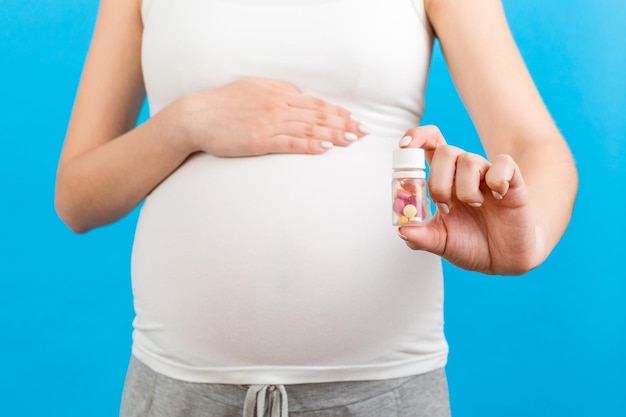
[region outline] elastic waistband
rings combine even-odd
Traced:
[[[360,402],[393,391],[416,378],[440,378],[445,379],[445,371],[441,368],[424,374],[398,378],[372,381],[356,381],[285,385],[236,385],[188,382],[171,378],[155,372],[136,358],[132,357],[133,366],[142,368],[142,373],[148,373],[157,374],[159,378],[168,379],[170,384],[188,387],[193,390],[196,394],[220,403],[240,408],[247,401],[250,407],[257,407],[259,399],[266,404],[274,404],[274,408],[281,408],[288,397],[288,407],[290,412],[310,411],[338,407]],[[252,397],[256,398],[255,404]]]
[[[393,391],[418,376],[407,377],[376,381],[356,381],[290,385],[267,385],[263,387],[275,387],[277,394],[284,386],[289,403],[289,410],[295,412],[312,411],[322,409],[339,407],[359,402]],[[213,385],[219,393],[232,394],[235,390],[243,391],[245,397],[245,392],[240,386],[222,385]],[[258,384],[248,387],[248,392],[253,389],[258,391]],[[271,392],[275,390],[270,388]]]

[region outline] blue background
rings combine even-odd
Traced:
[[[624,266],[626,143],[626,2],[615,0],[584,1],[580,0],[508,0],[504,2],[515,38],[550,110],[572,147],[580,172],[580,192],[572,223],[561,243],[543,266],[523,277],[487,277],[446,266],[446,330],[451,347],[448,370],[454,417],[488,416],[626,416],[626,270]],[[0,273],[0,416],[116,416],[131,340],[132,301],[130,292],[129,257],[136,212],[117,224],[80,236],[74,235],[58,219],[52,206],[56,165],[98,8],[96,0],[0,0]],[[438,124],[450,141],[465,148],[480,151],[475,131],[457,96],[440,52],[436,49],[429,86],[425,122]]]

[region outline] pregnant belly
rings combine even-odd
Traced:
[[[345,363],[346,355],[368,357],[403,331],[396,328],[422,312],[415,305],[428,300],[428,293],[415,278],[417,256],[406,249],[390,224],[389,191],[390,145],[372,142],[358,143],[347,149],[334,149],[326,155],[275,155],[252,158],[217,158],[202,154],[189,160],[154,191],[146,200],[139,219],[133,253],[133,287],[137,317],[135,330],[162,351],[195,363],[210,361],[235,365],[321,363]],[[438,264],[428,261],[421,266],[427,275],[432,275]]]

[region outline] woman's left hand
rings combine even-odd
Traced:
[[[425,250],[438,255],[460,268],[491,274],[511,275],[524,273],[536,267],[544,258],[544,240],[542,230],[537,226],[529,197],[529,193],[518,166],[509,155],[498,155],[491,162],[481,156],[447,145],[439,129],[433,126],[425,126],[409,130],[400,143],[401,147],[424,148],[430,171],[428,183],[431,200],[437,205],[437,211],[428,224],[422,227],[404,226],[397,231],[413,250]]]

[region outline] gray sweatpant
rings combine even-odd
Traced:
[[[287,417],[287,413],[294,417],[450,417],[450,409],[445,371],[441,369],[420,375],[380,381],[344,382],[292,385],[258,385],[246,386],[193,383],[173,379],[153,371],[134,357],[130,364],[124,389],[120,417]]]

